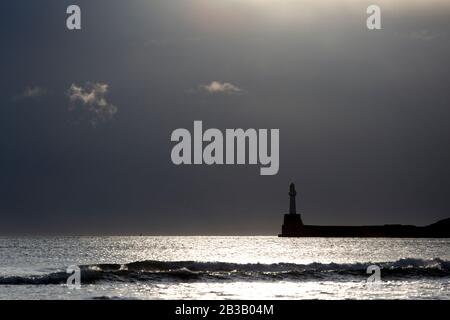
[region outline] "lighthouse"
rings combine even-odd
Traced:
[[[378,237],[401,238],[450,238],[450,218],[442,220],[430,225],[421,227],[410,225],[386,225],[364,226],[342,226],[304,225],[302,221],[301,216],[297,211],[296,206],[296,197],[297,193],[295,187],[295,183],[289,184],[289,213],[284,214],[284,217],[281,234],[277,235],[280,237]]]
[[[295,188],[295,184],[291,183],[289,187],[289,192],[288,194],[290,198],[289,205],[289,213],[284,215],[284,222],[282,226],[282,233],[278,236],[285,237],[295,237],[301,236],[303,228],[303,223],[301,219],[301,215],[297,213],[296,208],[296,197],[297,193]]]
[[[290,185],[290,190],[288,194],[289,194],[290,198],[289,214],[296,214],[296,199],[295,199],[297,192],[296,194],[295,185],[296,184],[292,183]]]

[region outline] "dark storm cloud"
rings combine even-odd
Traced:
[[[446,1],[382,1],[382,31],[365,30],[367,1],[347,1],[341,5],[322,2],[272,1],[76,1],[82,10],[82,31],[70,32],[65,27],[65,10],[70,1],[18,1],[0,3],[0,107],[0,195],[0,233],[129,233],[276,234],[287,206],[287,189],[290,181],[296,182],[304,222],[322,224],[401,223],[426,224],[448,216],[450,181],[450,129],[448,125],[450,96],[448,90],[450,75],[446,67],[449,55],[450,7]],[[193,120],[202,120],[205,128],[280,128],[280,170],[277,176],[261,177],[254,166],[174,166],[170,159],[170,135],[176,127],[192,130]],[[74,114],[69,111],[68,87],[79,109],[103,112],[105,106],[121,108],[114,119],[94,128],[88,123],[73,124]],[[52,93],[19,102],[34,108],[18,107],[11,97],[38,87]],[[185,94],[191,87],[199,94]]]

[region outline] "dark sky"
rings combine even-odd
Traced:
[[[396,223],[425,225],[450,216],[450,68],[450,3],[446,1],[377,1],[382,10],[382,30],[370,31],[366,28],[366,9],[373,1],[214,0],[160,1],[117,0],[35,1],[0,1],[0,234],[278,234],[283,216],[288,210],[288,187],[292,180],[297,186],[299,208],[307,224],[373,224]],[[259,166],[176,166],[172,164],[170,135],[177,127],[192,130],[193,120],[202,120],[204,128],[280,128],[280,172],[274,176],[259,176]],[[66,6],[77,3],[82,9],[82,31],[66,30]],[[205,87],[213,81],[230,84],[241,91],[206,92]]]

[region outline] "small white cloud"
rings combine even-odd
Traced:
[[[420,40],[427,41],[432,40],[438,37],[438,35],[436,34],[434,34],[427,30],[422,30],[418,31],[415,31],[411,33],[410,34],[410,38],[416,40]]]
[[[87,82],[84,86],[79,86],[73,83],[68,90],[68,94],[71,105],[70,106],[70,111],[78,111],[83,118],[87,118],[94,126],[101,122],[111,120],[119,109],[114,105],[107,101],[106,96],[110,87],[104,83]]]
[[[30,86],[32,87],[27,87],[22,93],[15,97],[15,99],[21,100],[22,99],[33,99],[38,98],[42,96],[46,93],[46,90],[41,87],[37,86]]]
[[[222,93],[223,94],[237,94],[242,92],[242,89],[228,82],[224,82],[222,83],[218,81],[212,81],[211,83],[199,86],[199,90],[210,94]]]

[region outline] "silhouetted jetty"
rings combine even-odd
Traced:
[[[296,194],[295,185],[291,183],[289,192],[290,200],[290,204],[289,213],[284,215],[284,222],[282,226],[282,231],[279,237],[390,237],[413,238],[450,238],[450,217],[427,226],[401,225],[397,224],[393,225],[367,226],[330,226],[304,225],[300,215],[296,211]]]

